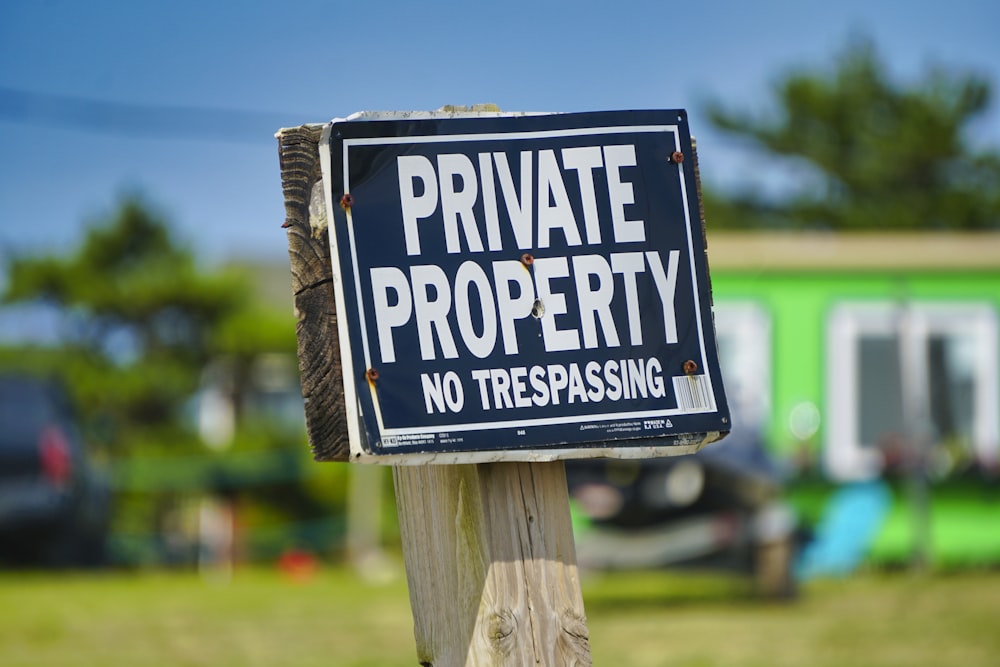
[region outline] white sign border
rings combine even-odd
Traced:
[[[705,445],[723,437],[719,431],[706,432],[703,436],[680,434],[674,437],[674,444],[661,446],[633,445],[480,450],[429,453],[373,454],[362,446],[361,420],[362,412],[354,381],[344,381],[344,391],[352,461],[371,463],[390,462],[412,464],[439,463],[471,463],[501,461],[550,461],[571,458],[646,458],[693,453]],[[486,422],[469,424],[386,429],[382,420],[377,393],[370,383],[370,390],[380,435],[394,437],[444,432],[448,433],[568,423],[588,423],[718,412],[706,351],[686,180],[682,164],[677,166],[683,205],[696,320],[701,354],[705,363],[704,376],[712,406],[699,410],[666,409],[662,410]],[[673,133],[675,150],[681,151],[679,127],[675,124],[662,125],[622,125],[554,130],[391,137],[369,137],[343,140],[344,193],[350,193],[349,148],[361,146],[478,141],[508,141],[613,134],[667,132]],[[342,367],[353,376],[353,359],[344,296],[344,272],[340,263],[339,244],[333,229],[328,233],[331,252],[333,286],[336,298]],[[347,209],[348,242],[354,269],[351,278],[357,297],[365,367],[372,367],[351,210]],[[363,114],[356,114],[348,119],[335,119],[326,125],[319,145],[328,218],[332,221],[334,207],[331,174],[330,136],[335,123],[364,121]],[[525,114],[456,114],[429,115],[430,119],[493,116],[521,116]],[[408,114],[390,114],[379,115],[379,120],[406,119]],[[388,451],[392,446],[381,442],[375,444]]]

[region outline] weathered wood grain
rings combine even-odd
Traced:
[[[692,145],[692,153],[693,171],[695,179],[698,212],[702,235],[705,244],[704,255],[704,260],[706,264],[706,275],[708,280],[709,304],[713,309],[713,331],[714,329],[714,291],[711,282],[708,249],[708,243],[706,221],[702,191],[702,184],[697,149],[697,142],[693,135],[691,139]]]
[[[322,179],[318,148],[322,125],[305,125],[281,130],[278,134],[280,171],[285,202],[287,236],[293,289],[299,364],[308,436],[314,458],[319,461],[341,461],[349,459],[349,451],[336,311],[332,282],[329,240],[322,197],[314,198],[314,192],[322,193]],[[310,216],[310,202],[315,205]]]
[[[591,665],[589,641],[576,563],[563,462],[544,463],[499,463],[472,465],[401,467],[393,469],[399,514],[419,663],[436,667],[512,665]]]

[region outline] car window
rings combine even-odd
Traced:
[[[35,435],[47,424],[51,423],[57,418],[50,395],[43,386],[34,381],[5,379],[0,382],[0,445],[12,446],[16,443],[32,445],[36,442]]]

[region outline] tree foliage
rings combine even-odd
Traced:
[[[251,288],[243,276],[227,271],[206,271],[198,266],[192,252],[173,239],[165,219],[137,196],[126,197],[112,215],[90,227],[81,245],[67,256],[20,256],[10,261],[4,303],[44,303],[60,314],[59,346],[44,351],[50,371],[66,376],[85,416],[97,417],[118,430],[137,426],[178,430],[185,405],[197,389],[206,363],[223,354],[245,358],[264,351],[293,351],[294,332],[288,321],[279,324],[250,298]]]
[[[59,330],[55,340],[0,348],[0,367],[60,377],[73,395],[86,441],[103,456],[114,481],[115,501],[114,532],[123,538],[116,547],[116,557],[125,562],[173,562],[170,545],[186,545],[191,538],[180,527],[186,502],[210,494],[239,496],[243,521],[250,531],[259,522],[286,526],[286,532],[307,529],[318,517],[327,522],[343,501],[343,486],[329,481],[339,470],[310,465],[300,410],[294,410],[295,378],[270,394],[260,388],[275,378],[260,379],[260,359],[280,358],[294,369],[294,320],[288,309],[277,310],[256,296],[251,274],[245,269],[207,269],[198,265],[192,251],[174,239],[165,218],[139,197],[125,197],[112,214],[90,226],[80,245],[65,255],[16,256],[9,262],[3,304],[41,305],[58,314]],[[207,448],[199,436],[196,414],[198,392],[228,395],[236,419],[228,448],[218,451]],[[273,531],[271,550],[280,550],[282,537]],[[321,545],[331,537],[303,535]]]
[[[853,43],[837,60],[833,71],[797,71],[783,78],[775,88],[774,113],[765,114],[736,111],[716,102],[708,106],[711,122],[721,129],[748,140],[767,153],[791,160],[795,167],[810,174],[808,187],[775,201],[751,192],[725,198],[717,192],[705,203],[714,226],[748,227],[769,226],[844,230],[865,229],[955,229],[976,230],[1000,228],[1000,154],[994,149],[977,148],[969,136],[970,124],[988,109],[991,92],[987,81],[976,74],[933,69],[912,86],[899,85],[890,78],[874,47],[866,40]]]

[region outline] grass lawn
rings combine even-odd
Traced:
[[[416,664],[406,584],[401,578],[387,585],[366,584],[345,570],[329,568],[303,584],[266,570],[239,570],[230,583],[206,581],[193,574],[149,573],[88,576],[0,573],[0,666],[214,666],[387,666]],[[888,666],[995,665],[1000,655],[1000,634],[995,630],[1000,611],[1000,573],[973,573],[919,577],[906,574],[870,575],[806,586],[799,601],[781,604],[763,603],[747,598],[741,581],[658,573],[625,573],[587,577],[583,586],[595,665],[640,666]]]

